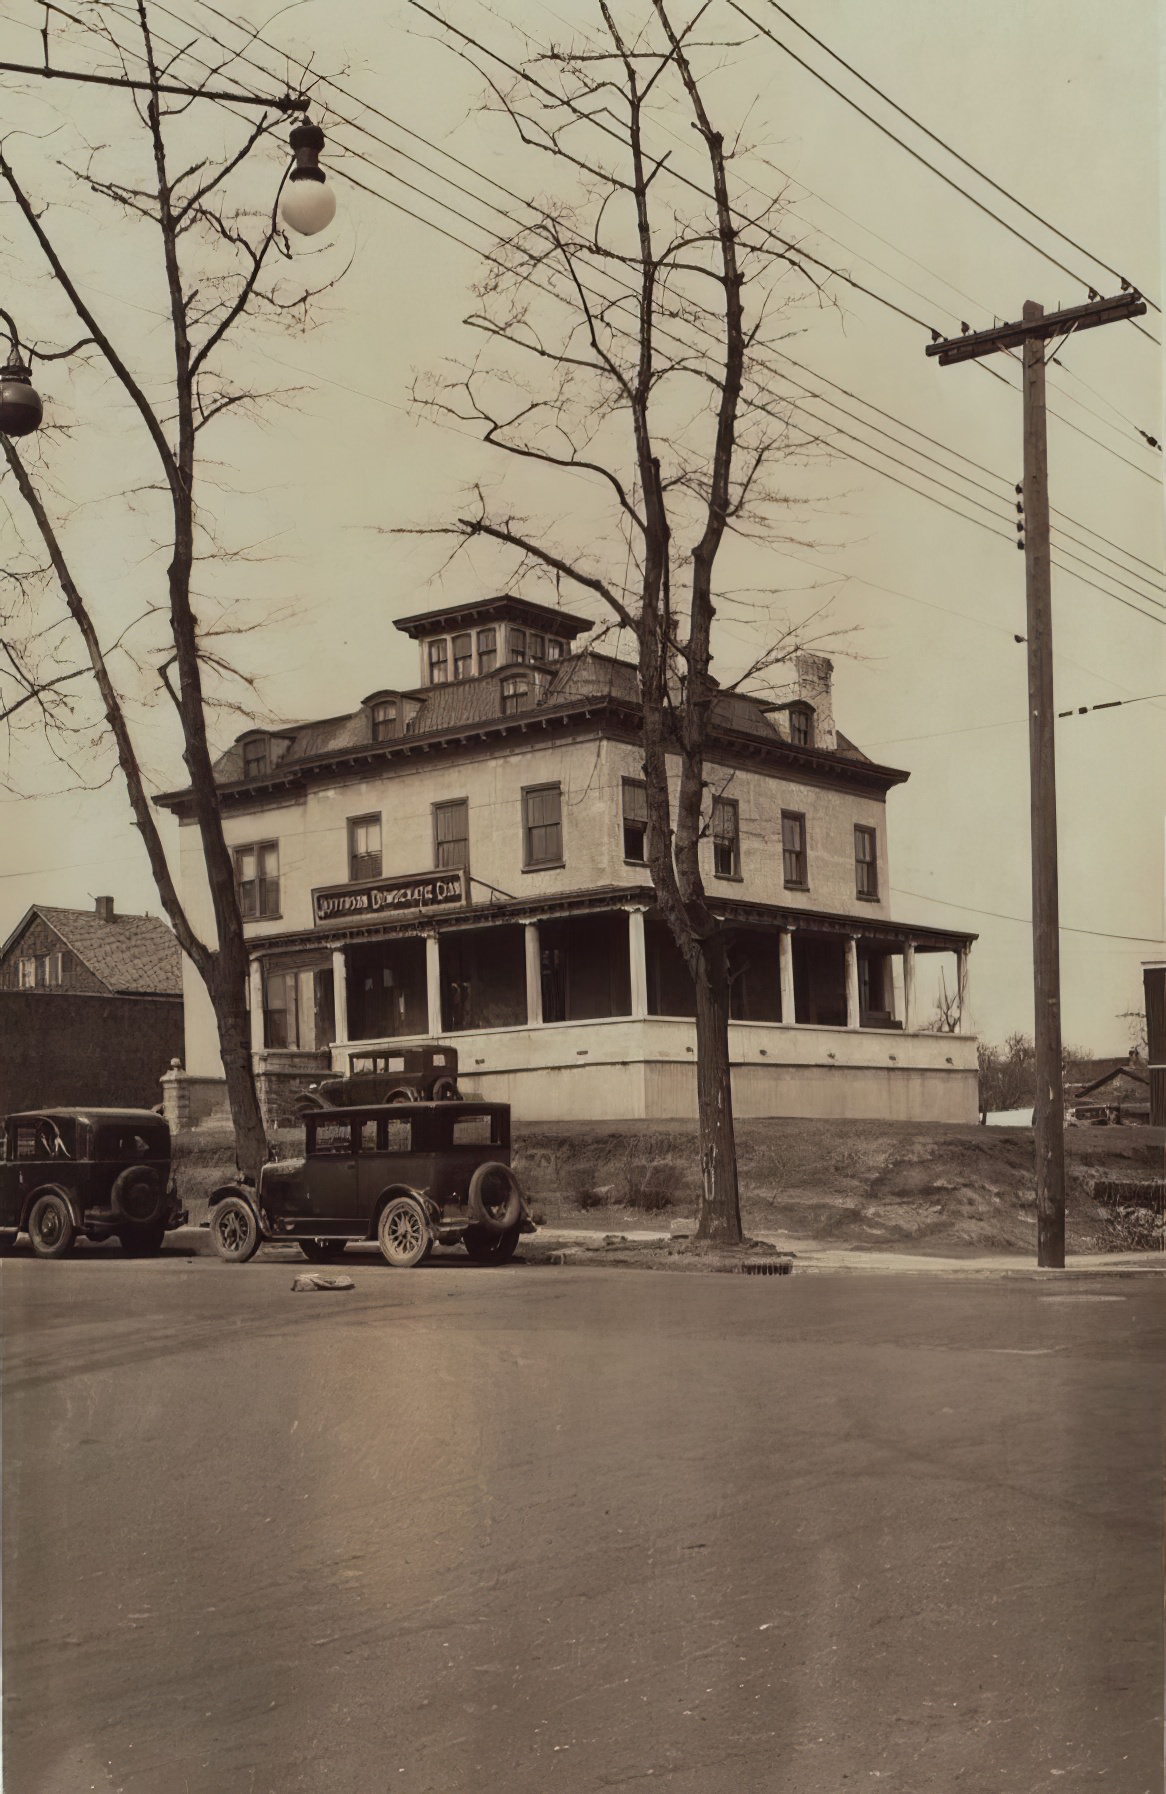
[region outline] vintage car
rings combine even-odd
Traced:
[[[27,1231],[34,1254],[45,1259],[59,1258],[68,1253],[79,1235],[97,1241],[115,1235],[129,1254],[159,1252],[166,1232],[185,1224],[188,1215],[179,1205],[171,1172],[171,1144],[168,1124],[154,1112],[132,1109],[63,1107],[13,1114],[3,1120],[0,1144],[0,1246],[11,1247],[20,1231]]]
[[[402,1102],[322,1109],[304,1114],[304,1156],[270,1161],[261,1168],[257,1185],[241,1179],[212,1192],[208,1222],[215,1251],[227,1262],[247,1262],[264,1241],[295,1241],[312,1261],[328,1259],[353,1241],[376,1240],[390,1265],[406,1268],[421,1264],[435,1245],[462,1245],[476,1262],[501,1264],[512,1257],[521,1234],[535,1230],[522,1192],[510,1165],[510,1109],[506,1104],[471,1101]]]
[[[352,1054],[346,1076],[321,1080],[306,1093],[300,1104],[301,1113],[324,1106],[348,1107],[418,1100],[461,1100],[457,1086],[458,1058],[456,1048],[428,1046],[391,1051],[381,1050]]]

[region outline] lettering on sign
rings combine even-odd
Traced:
[[[465,901],[464,876],[460,869],[446,872],[397,877],[313,891],[313,919],[317,925],[331,922],[370,920],[396,912],[412,910],[418,911],[461,904]]]

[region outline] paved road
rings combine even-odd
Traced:
[[[293,1258],[239,1268],[175,1255],[131,1265],[109,1250],[46,1266],[21,1257],[3,1264],[7,1794],[596,1794],[849,1794],[849,1790],[1160,1793],[1160,1490],[1163,1327],[1156,1281],[957,1283],[928,1278],[674,1276],[586,1267],[475,1269],[454,1261],[407,1274],[358,1260],[353,1294],[292,1294]]]

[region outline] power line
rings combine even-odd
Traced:
[[[823,420],[817,414],[807,411],[805,407],[794,406],[793,408],[801,411],[816,423],[847,437],[848,439],[856,442],[870,452],[880,456],[884,459],[889,460],[913,474],[918,478],[922,478],[946,491],[951,496],[960,498],[962,502],[970,504],[984,511],[996,521],[1003,522],[1007,520],[966,493],[962,493],[956,488],[950,487],[943,481],[937,479],[923,470],[914,467],[900,460],[875,444],[871,444],[864,438],[854,436],[853,432],[848,432],[840,429],[829,420]],[[379,199],[417,221],[437,231],[451,241],[466,249],[472,254],[480,255],[501,265],[506,265],[499,262],[497,257],[492,256],[486,251],[477,246],[467,243],[464,238],[438,224],[432,219],[393,199],[379,190],[368,185],[346,171],[342,171],[350,182],[371,196]],[[955,515],[963,517],[965,521],[979,523],[980,519],[967,516],[967,512],[957,511],[951,506],[938,499],[931,493],[923,491],[894,475],[890,474],[886,468],[866,461],[862,457],[838,448],[837,452],[863,466],[871,471],[882,474],[884,478],[892,479],[907,490],[914,492],[917,496],[925,498]],[[435,195],[417,187],[412,183],[405,182],[403,183],[431,204],[435,204],[457,217],[463,222],[478,230],[487,231],[489,227],[485,226],[478,220],[472,219],[455,207],[450,206],[448,202],[440,199]],[[1130,603],[1109,590],[1105,587],[1096,585],[1093,581],[1085,579],[1072,568],[1064,568],[1062,564],[1058,563],[1062,570],[1068,572],[1073,576],[1083,580],[1085,584],[1089,585],[1103,595],[1111,597],[1117,602],[1126,604],[1127,608],[1138,610],[1140,615],[1150,614],[1140,610],[1139,606]],[[437,178],[449,185],[452,185],[479,204],[485,204],[493,211],[506,218],[512,224],[519,225],[520,221],[500,208],[493,202],[480,200],[477,195],[471,195],[457,183],[450,181],[448,176],[437,175]],[[369,167],[391,179],[401,178],[393,175],[389,171],[362,152],[354,150],[348,145],[349,153],[354,155]],[[270,72],[252,56],[248,55],[244,52],[239,52],[239,59],[245,61],[270,78]],[[226,15],[222,14],[217,7],[210,4],[210,0],[199,0],[200,4],[217,17],[226,19]],[[753,408],[768,411],[770,415],[775,415],[770,408],[746,397],[745,403]],[[229,45],[223,43],[208,32],[206,35],[221,48],[229,54],[234,54]],[[540,209],[525,199],[517,201],[536,215],[540,215]],[[183,24],[189,23],[172,12],[170,8],[161,5],[160,9]],[[258,39],[264,43],[264,47],[276,55],[282,54],[276,48],[264,39]],[[505,58],[497,57],[494,52],[485,49],[485,53],[492,55],[505,66],[513,68],[511,64],[507,63]],[[553,289],[542,288],[556,298],[562,303],[562,295],[554,292]],[[376,134],[367,131],[367,127],[355,126],[355,128],[364,130],[366,134],[372,136],[378,141],[385,141],[376,138]],[[923,453],[899,442],[899,446],[908,447],[908,452],[918,455]],[[330,82],[326,83],[341,92],[345,92],[337,83]],[[1087,562],[1081,562],[1094,573],[1100,571]],[[992,533],[1000,535],[1002,539],[1008,540],[1012,538],[1003,535],[1000,531],[993,529]],[[436,172],[423,164],[417,164],[425,169],[425,172],[432,174]],[[942,463],[935,461],[935,457],[926,457],[938,466],[943,467]],[[394,153],[403,153],[395,150],[394,146],[385,143],[385,147],[394,150]],[[340,115],[342,122],[352,125],[353,121],[345,119]],[[1074,560],[1082,558],[1071,554],[1071,551],[1065,550]],[[354,96],[347,94],[344,96],[358,103]],[[499,183],[492,183],[500,189],[509,193],[509,189],[502,189]],[[956,477],[966,480],[967,476],[957,474]],[[410,4],[417,4],[419,0],[410,0]],[[551,90],[545,88],[542,90],[550,94]],[[834,405],[834,401],[826,400],[828,404]],[[778,370],[768,369],[767,371],[775,373]],[[981,527],[986,528],[990,526],[980,523]],[[904,425],[903,427],[910,429],[914,426]],[[427,8],[421,7],[420,10],[428,12]],[[541,87],[541,83],[534,82],[534,85]],[[467,37],[466,41],[477,42]],[[1151,617],[1150,621],[1157,621],[1156,618]],[[521,76],[523,71],[516,70]],[[944,471],[956,472],[945,468]],[[410,160],[416,161],[416,158],[410,157]],[[465,38],[465,33],[458,33]],[[589,115],[580,114],[581,118]],[[888,432],[880,432],[889,436]],[[902,422],[902,420],[895,419],[894,421]],[[200,57],[194,60],[202,61]],[[1131,591],[1136,589],[1127,587]],[[1155,602],[1151,598],[1148,602]],[[413,132],[414,137],[419,135]],[[860,404],[866,401],[859,400]],[[395,125],[396,121],[390,120]],[[691,186],[693,182],[687,182]],[[894,441],[898,439],[888,438]],[[789,376],[778,376],[785,378]],[[841,410],[841,407],[834,407]],[[783,422],[788,421],[782,418]]]
[[[1093,290],[1092,282],[1069,267],[945,173],[806,61],[766,26],[744,10],[737,0],[725,0],[727,4],[761,34],[909,155],[982,212],[1052,265],[1089,291]],[[1162,346],[1149,331],[1143,333],[1157,346]],[[769,5],[776,5],[776,0],[766,0]]]
[[[1057,713],[1058,718],[1067,718],[1143,702],[1151,702],[1166,696],[1166,692],[1142,695],[1119,700],[1110,700],[1086,706],[1079,706]]]
[[[1063,241],[1086,256],[1125,285],[1129,284],[1121,273],[1054,225],[955,149],[944,139],[932,131],[805,26],[775,0],[766,0],[769,5],[893,109],[980,179]],[[1161,307],[1143,293],[1155,311],[1161,311]]]
[[[1017,923],[1031,929],[1032,923],[1031,917],[1020,917],[967,904],[943,900],[930,895],[909,891],[900,887],[892,887],[894,894],[907,896],[943,907],[952,908],[970,914],[981,915]],[[1108,939],[1158,945],[1166,936],[1145,937],[1086,928],[1072,927],[1062,923],[1059,931]]]

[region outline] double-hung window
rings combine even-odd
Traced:
[[[479,674],[489,673],[495,669],[497,662],[497,632],[494,626],[482,628],[477,631],[477,653]]]
[[[717,796],[713,801],[711,823],[714,875],[725,878],[738,878],[740,873],[739,810],[738,801]]]
[[[622,782],[622,819],[624,860],[636,864],[646,864],[647,806],[646,785],[643,781],[625,778]]]
[[[447,683],[449,677],[448,642],[444,637],[430,641],[428,648],[428,660],[429,684],[434,685]]]
[[[267,842],[238,848],[234,852],[236,884],[241,915],[245,920],[278,917],[280,913],[280,892],[278,842]]]
[[[529,660],[533,663],[541,663],[546,659],[545,646],[545,637],[541,634],[532,632],[528,638],[528,650]]]
[[[374,703],[371,708],[372,740],[376,742],[387,740],[396,735],[397,717],[397,706],[395,700],[381,700]]]
[[[469,632],[454,635],[452,639],[453,677],[455,682],[471,678],[473,668],[472,651],[472,638]]]
[[[524,866],[528,868],[563,863],[561,787],[556,783],[524,789],[523,795],[524,825]]]
[[[525,707],[529,689],[527,676],[517,676],[503,679],[501,685],[501,712],[503,716],[516,714]]]
[[[813,731],[813,711],[811,706],[799,701],[791,706],[788,713],[789,719],[790,740],[792,745],[810,747],[814,746]]]
[[[511,627],[508,633],[508,660],[513,663],[525,663],[527,656],[527,643],[526,632],[523,628]]]
[[[243,749],[244,777],[248,779],[263,777],[269,770],[268,743],[265,738],[246,741]]]
[[[433,809],[434,843],[434,862],[436,870],[468,869],[468,800],[460,799],[434,804]]]
[[[351,882],[356,882],[380,877],[382,872],[382,831],[380,814],[351,818],[348,823],[349,845],[349,877]]]
[[[805,814],[783,811],[781,818],[784,886],[788,888],[808,888]]]
[[[564,642],[560,639],[552,636],[547,638],[546,645],[546,657],[549,663],[559,661],[564,657]]]
[[[264,1041],[268,1048],[292,1048],[299,1046],[297,979],[295,972],[268,972],[264,979]]]
[[[856,893],[859,898],[878,899],[877,853],[877,834],[875,828],[856,824],[854,829],[855,851]]]

